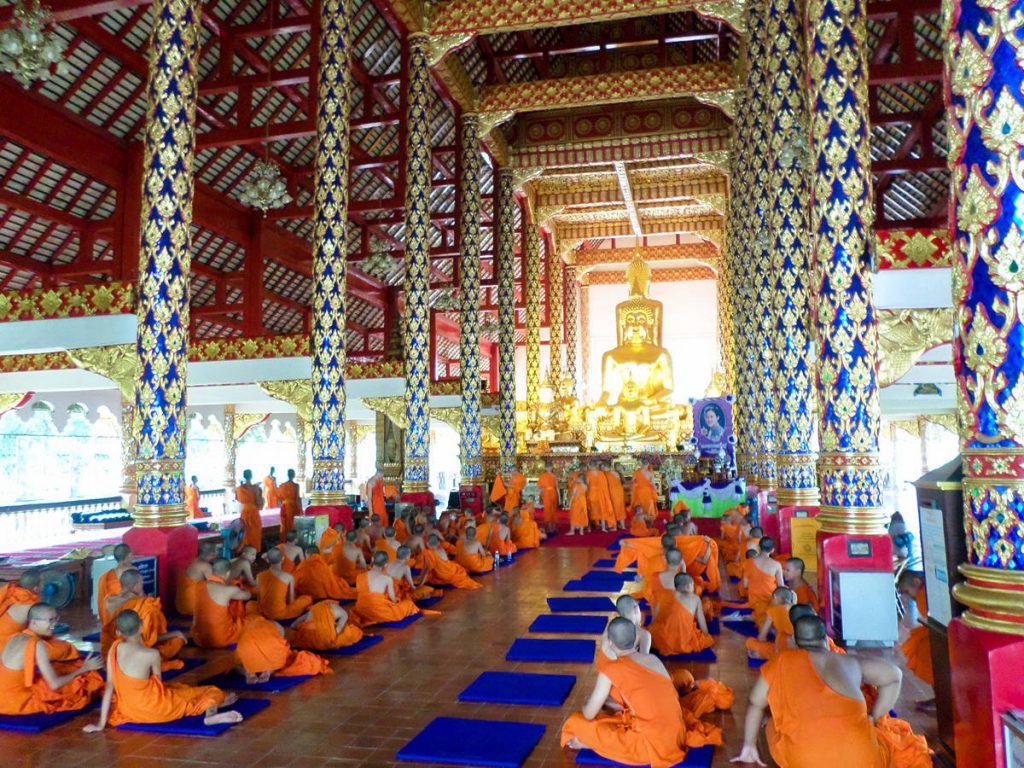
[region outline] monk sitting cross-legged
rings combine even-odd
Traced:
[[[804,578],[805,564],[801,558],[791,556],[783,566],[783,574],[786,585],[796,593],[796,603],[807,604],[812,606],[817,613],[818,609],[818,601],[814,591]]]
[[[467,527],[464,536],[456,545],[456,562],[464,568],[468,573],[483,573],[490,572],[494,567],[494,562],[491,555],[482,543],[478,540],[476,529],[472,527]]]
[[[345,536],[344,541],[335,546],[331,555],[331,563],[333,572],[354,588],[358,574],[367,569],[366,559],[361,549],[356,544],[358,533],[350,530]]]
[[[769,537],[764,537],[759,540],[757,556],[751,559],[750,564],[745,571],[743,581],[755,623],[760,626],[764,619],[773,594],[776,588],[785,586],[781,565],[771,557],[774,550],[774,541]]]
[[[650,626],[653,645],[661,655],[670,655],[696,653],[711,647],[714,643],[714,638],[709,634],[700,598],[694,592],[693,579],[687,574],[679,573],[674,578],[674,590],[664,590],[659,594],[657,603],[654,608],[654,618]]]
[[[179,578],[178,586],[175,596],[175,606],[177,613],[186,616],[192,616],[195,611],[196,591],[212,573],[211,563],[217,558],[219,548],[217,542],[211,541],[203,541],[199,543],[198,556],[190,562]]]
[[[101,626],[106,624],[110,618],[105,609],[106,597],[120,593],[120,577],[123,572],[134,567],[131,561],[132,551],[128,545],[122,543],[113,547],[113,556],[116,564],[114,568],[105,572],[97,582],[97,605]]]
[[[51,664],[45,640],[52,637],[57,620],[57,612],[50,604],[40,602],[30,608],[27,615],[27,628],[9,640],[0,655],[0,715],[18,715],[76,710],[87,706],[103,687],[103,679],[96,670],[102,669],[102,659],[94,654],[75,664],[65,673],[60,675]]]
[[[658,536],[659,532],[657,529],[649,526],[646,517],[641,506],[637,505],[634,509],[634,513],[630,525],[629,531],[631,536],[641,538]]]
[[[358,598],[352,611],[362,626],[399,621],[421,611],[410,598],[399,601],[395,593],[394,580],[385,571],[388,562],[386,553],[375,552],[373,558],[371,571],[359,574],[357,581]]]
[[[255,547],[247,545],[242,547],[238,555],[231,560],[227,580],[232,583],[255,594],[258,590],[258,582],[254,576],[252,567],[258,556],[258,552]]]
[[[375,551],[385,551],[389,555],[389,560],[395,560],[398,548],[402,544],[395,537],[395,529],[392,527],[388,527],[383,530],[383,535],[375,540]]]
[[[248,684],[266,682],[272,676],[288,677],[327,674],[331,672],[328,661],[322,657],[305,650],[293,650],[285,638],[283,627],[277,623],[257,614],[246,617],[235,651],[236,670],[245,675]]]
[[[308,596],[295,597],[295,578],[281,569],[282,552],[275,548],[269,550],[265,555],[270,568],[258,575],[258,602],[260,610],[264,617],[273,620],[281,620],[294,619],[306,611],[312,603],[312,598]]]
[[[787,768],[818,768],[825,765],[864,768],[930,768],[932,761],[924,738],[913,734],[908,724],[887,715],[898,699],[902,676],[896,666],[882,659],[835,654],[828,650],[824,623],[818,617],[802,617],[793,624],[797,649],[782,652],[761,667],[761,675],[750,694],[750,702],[745,721],[743,750],[733,761],[764,766],[757,748],[758,733],[767,707],[772,716],[766,729],[767,744],[776,764]],[[865,683],[877,687],[877,696],[870,714],[860,687]]]
[[[792,640],[793,627],[789,617],[790,608],[796,604],[795,592],[785,587],[781,587],[774,590],[765,618],[760,627],[757,638],[748,638],[745,643],[748,655],[756,658],[769,659],[781,652],[796,647]],[[775,634],[774,642],[768,640],[769,633],[774,630]]]
[[[422,569],[418,585],[414,580],[409,562],[411,552],[408,546],[402,545],[396,549],[396,557],[388,562],[384,572],[393,578],[396,598],[400,601],[406,598],[417,601],[434,596],[435,592],[434,588],[426,584],[430,569]],[[430,534],[436,538],[438,534]]]
[[[325,557],[336,552],[335,546],[344,541],[346,536],[346,530],[344,524],[337,523],[326,529],[321,535],[317,545],[321,552]]]
[[[250,593],[226,581],[230,566],[229,561],[222,558],[214,561],[212,565],[212,575],[196,590],[196,609],[191,630],[191,638],[197,646],[205,648],[224,648],[237,642],[242,630],[243,621],[246,614],[246,603],[251,597]]]
[[[429,583],[437,585],[449,585],[459,589],[481,589],[483,585],[470,578],[465,568],[458,563],[450,560],[447,553],[443,548],[440,538],[437,534],[431,534],[428,540],[428,547],[423,551],[424,569]]]
[[[294,573],[298,564],[300,564],[304,558],[304,550],[298,543],[298,533],[293,530],[284,535],[284,540],[276,546],[281,552],[283,556],[281,566],[286,573]]]
[[[679,699],[671,678],[661,661],[655,657],[636,650],[637,627],[629,620],[618,616],[609,625],[603,651],[613,660],[607,663],[599,674],[593,690],[582,711],[572,714],[561,727],[561,745],[576,749],[590,749],[606,759],[621,763],[666,768],[682,761],[685,757],[686,734]],[[623,701],[624,711],[605,714],[602,710],[614,687]]]
[[[39,594],[42,588],[41,571],[29,569],[23,572],[17,582],[9,582],[0,589],[0,651],[4,648],[10,639],[25,630],[28,624],[28,617],[31,607],[40,602]],[[52,632],[50,636],[42,638],[46,646],[49,661],[57,665],[57,673],[66,671],[62,666],[62,662],[77,662],[81,657],[79,651],[69,642],[52,637]]]
[[[315,546],[306,547],[305,559],[299,564],[294,574],[296,595],[309,596],[313,601],[325,599],[340,600],[354,600],[357,595],[356,590],[334,572]]]
[[[161,661],[159,653],[146,645],[142,637],[142,621],[137,613],[129,609],[119,613],[115,621],[117,637],[107,655],[107,667],[108,675],[99,722],[83,727],[86,732],[101,732],[108,722],[115,726],[127,723],[161,723],[202,714],[206,725],[242,721],[242,716],[238,711],[218,712],[219,707],[232,705],[238,698],[236,694],[227,694],[213,686],[190,686],[179,684],[164,684],[161,677]]]
[[[490,551],[497,551],[501,557],[509,557],[519,550],[513,542],[511,536],[511,530],[509,526],[510,518],[508,513],[502,513],[498,520],[495,535],[495,544]]]
[[[534,518],[534,507],[532,501],[527,501],[525,509],[521,512],[518,510],[514,511],[511,526],[513,545],[518,549],[534,549],[539,547],[543,536]]]
[[[363,630],[349,620],[348,614],[336,601],[327,600],[314,604],[309,611],[294,622],[286,633],[289,643],[295,648],[316,651],[325,651],[352,645],[363,639],[364,635]]]
[[[181,631],[168,632],[167,621],[158,598],[145,595],[142,575],[136,568],[123,572],[120,579],[121,590],[119,594],[108,597],[106,601],[106,612],[111,618],[101,629],[101,649],[105,657],[117,638],[116,619],[121,612],[131,609],[141,620],[140,636],[143,644],[156,650],[162,659],[164,671],[183,668],[183,663],[179,660],[173,661],[187,642],[187,636]]]

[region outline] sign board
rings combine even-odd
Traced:
[[[158,558],[155,556],[146,556],[148,557],[133,558],[132,563],[142,576],[144,592],[149,596],[157,596],[158,572]]]
[[[851,539],[847,539],[847,556],[850,558],[872,558],[873,554],[872,545],[872,541],[865,539]]]
[[[1005,768],[1024,768],[1024,712],[1017,710],[1002,714],[1005,757]]]
[[[816,518],[802,517],[794,517],[790,523],[792,557],[798,557],[804,561],[806,570],[816,573],[818,569],[817,556],[817,535],[820,528],[820,523]]]
[[[919,508],[921,531],[922,552],[929,617],[944,626],[948,625],[952,618],[952,601],[946,557],[946,542],[942,510],[932,501]]]

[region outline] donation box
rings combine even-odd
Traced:
[[[818,543],[818,579],[819,593],[822,597],[823,617],[829,634],[848,643],[867,641],[893,644],[898,636],[897,615],[891,541],[887,535],[863,535],[839,534],[820,539]]]

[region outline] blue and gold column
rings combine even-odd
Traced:
[[[878,335],[872,302],[869,248],[872,237],[873,214],[869,143],[865,0],[808,0],[810,111],[810,144],[812,175],[812,264],[818,346],[817,386],[819,402],[819,422],[822,531],[834,533],[883,533],[887,517],[882,506],[878,444],[880,413],[876,373],[878,362]]]
[[[1019,212],[1024,204],[1024,177],[1021,158],[1024,154],[1024,95],[1021,90],[1024,67],[1020,20],[1024,10],[1023,0],[1000,2],[994,0],[954,1],[947,55],[947,77],[950,85],[949,158],[953,181],[954,217],[953,301],[956,311],[953,351],[957,374],[960,441],[963,469],[964,516],[968,562],[959,568],[968,581],[957,585],[953,595],[969,609],[961,618],[972,627],[1024,636],[1024,319],[1024,237]]]
[[[549,360],[550,380],[555,389],[556,398],[560,393],[563,373],[562,358],[563,330],[563,276],[561,256],[556,248],[551,248],[548,257],[547,267],[549,338]]]
[[[346,391],[345,386],[346,358],[346,284],[348,184],[348,160],[350,137],[350,14],[347,0],[322,0],[320,8],[319,70],[318,74],[317,151],[315,165],[313,256],[313,286],[311,310],[312,417],[312,450],[313,464],[311,498],[313,504],[336,505],[344,501],[346,431],[345,426]]]
[[[526,313],[526,401],[529,414],[532,419],[539,403],[540,389],[540,324],[541,244],[538,227],[533,223],[526,224],[525,262],[526,275],[524,280]]]
[[[500,455],[501,472],[511,472],[515,465],[516,457],[515,328],[516,323],[515,302],[515,207],[513,171],[508,168],[500,168],[498,175],[498,204],[497,262],[498,284],[498,321],[499,325],[498,346],[499,379]]]
[[[462,413],[460,434],[462,484],[479,486],[483,481],[481,459],[479,306],[480,284],[480,175],[479,116],[466,114],[462,119],[461,142],[461,165],[460,266],[460,367]]]
[[[777,494],[779,506],[818,503],[815,440],[813,418],[814,388],[813,349],[808,328],[809,231],[808,226],[809,191],[807,153],[808,116],[806,90],[805,43],[801,14],[803,3],[798,0],[769,0],[768,38],[771,42],[769,81],[769,107],[771,116],[769,184],[772,201],[769,230],[773,251],[771,258],[774,278],[773,344],[776,435]]]
[[[142,226],[139,278],[137,349],[140,376],[135,390],[135,420],[137,500],[133,516],[137,527],[170,527],[185,524],[184,493],[187,420],[186,391],[190,312],[190,233],[194,185],[195,115],[198,90],[197,58],[200,32],[200,6],[187,0],[157,0],[151,9],[153,28],[149,53],[143,175]]]
[[[404,475],[403,492],[417,493],[428,490],[429,416],[431,341],[429,331],[429,288],[430,266],[429,207],[431,188],[431,157],[429,116],[431,89],[427,51],[429,37],[426,33],[416,32],[409,35],[406,134],[405,256],[405,326],[404,331],[405,359],[405,385],[404,402],[408,426],[405,433]]]
[[[579,389],[577,383],[578,336],[579,308],[578,300],[579,288],[576,278],[576,267],[570,263],[565,269],[564,289],[565,293],[566,358],[566,377],[570,384],[569,394],[573,397],[577,396]]]

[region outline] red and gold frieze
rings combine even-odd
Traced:
[[[302,334],[250,338],[235,338],[215,339],[193,342],[190,349],[189,358],[190,362],[200,362],[294,357],[303,357],[309,355],[309,336]]]
[[[705,131],[701,130],[670,134],[621,136],[615,138],[514,147],[511,152],[511,163],[517,168],[555,168],[620,161],[626,162],[667,160],[698,156],[706,153],[727,151],[730,147],[729,132],[723,128]]]
[[[699,243],[667,245],[663,246],[647,246],[639,249],[642,257],[646,262],[671,261],[688,259],[702,261],[716,261],[720,258],[718,248],[710,243],[703,242]],[[637,249],[631,248],[616,248],[614,249],[603,249],[581,250],[575,252],[575,265],[578,269],[605,264],[626,264],[630,262]]]
[[[906,229],[876,231],[876,250],[878,269],[895,269],[941,267],[951,267],[950,233],[944,229]]]
[[[584,77],[575,77],[488,86],[481,90],[477,111],[484,113],[510,111],[527,112],[550,109],[564,109],[622,102],[634,102],[676,97],[728,92],[735,88],[736,78],[732,66],[727,63],[713,63],[651,69],[638,72],[617,72]]]
[[[135,289],[132,284],[123,282],[92,285],[81,285],[39,289],[28,291],[13,291],[0,293],[0,322],[58,319],[92,316],[104,316],[135,313]]]
[[[712,195],[725,195],[728,191],[728,183],[723,175],[709,175],[707,168],[697,167],[705,174],[703,178],[685,178],[676,168],[662,174],[654,174],[644,177],[629,169],[631,195],[636,203],[675,200],[686,198],[700,198]],[[568,179],[567,183],[550,184],[542,177],[536,184],[536,194],[533,203],[537,209],[555,206],[574,206],[623,203],[621,188],[615,173],[559,178]]]
[[[720,233],[724,228],[723,217],[713,215],[703,216],[675,216],[662,218],[649,217],[645,211],[641,221],[644,235],[659,234],[671,234],[698,233],[710,240],[713,233]],[[563,223],[557,221],[555,228],[557,240],[561,242],[569,240],[582,240],[598,238],[633,236],[632,224],[626,218],[618,221],[600,221]]]
[[[652,269],[651,274],[651,282],[674,282],[712,280],[717,280],[717,274],[711,267],[701,266],[699,267],[690,267],[663,269]],[[606,285],[625,284],[627,280],[625,271],[593,271],[586,274],[586,285]]]
[[[17,373],[50,370],[64,370],[73,369],[77,367],[64,352],[6,355],[0,355],[0,373]]]

